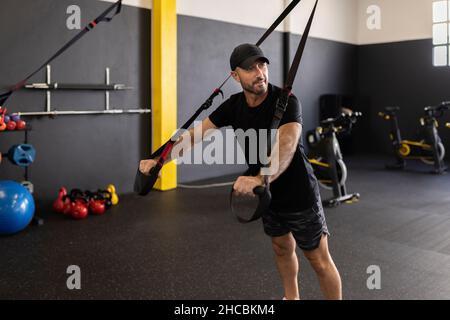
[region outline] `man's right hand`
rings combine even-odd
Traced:
[[[145,175],[149,175],[150,170],[154,167],[156,166],[158,159],[148,159],[144,160],[141,160],[139,166],[139,171]]]

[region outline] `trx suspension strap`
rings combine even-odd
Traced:
[[[171,151],[174,145],[183,132],[183,131],[188,129],[195,120],[203,111],[208,109],[212,104],[215,98],[220,94],[223,96],[222,88],[232,75],[230,74],[220,86],[213,91],[213,92],[209,97],[200,107],[190,119],[165,143],[148,158],[153,159],[159,156],[156,166],[151,169],[148,175],[142,174],[138,167],[134,185],[134,191],[140,195],[145,196],[151,191],[158,177],[160,171]],[[258,41],[255,45],[260,46],[266,39],[298,4],[302,0],[293,0]]]
[[[288,104],[288,100],[291,93],[292,88],[298,69],[306,44],[310,29],[312,24],[318,1],[316,0],[315,4],[298,47],[287,77],[284,87],[277,100],[273,119],[270,127],[269,136],[272,130],[277,130],[280,122],[286,110]],[[271,201],[271,197],[269,181],[266,174],[264,178],[265,185],[256,187],[253,191],[259,198],[259,203],[251,218],[247,219],[236,214],[238,221],[242,223],[248,223],[259,219],[268,209]],[[267,148],[267,154],[270,155],[272,147],[273,140],[269,138]],[[234,195],[233,188],[230,197],[230,203],[231,209],[233,212],[233,193]],[[271,164],[263,166],[267,167]]]
[[[42,69],[48,64],[59,56],[89,31],[96,27],[97,24],[104,21],[107,22],[111,21],[114,16],[120,13],[121,10],[122,0],[118,0],[117,2],[113,4],[100,15],[90,23],[60,49],[50,58],[37,69],[24,79],[19,82],[13,86],[11,88],[7,93],[0,94],[0,106],[4,106],[6,102],[14,92],[20,89],[25,86],[26,82],[33,76]],[[115,8],[117,10],[110,16],[108,16]]]

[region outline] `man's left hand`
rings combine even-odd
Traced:
[[[261,176],[240,176],[236,181],[234,184],[233,189],[234,193],[239,196],[255,196],[254,192],[253,191],[255,187],[264,185],[263,180]]]

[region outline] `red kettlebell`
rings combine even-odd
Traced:
[[[74,203],[73,201],[71,207],[71,211],[70,213],[72,217],[73,218],[78,220],[86,218],[88,214],[88,208],[86,203],[85,200],[81,199],[76,199]]]
[[[100,199],[104,200],[105,205],[105,209],[109,209],[112,205],[111,197],[111,193],[110,192],[106,190],[102,190],[98,189],[96,193],[97,197]]]
[[[15,121],[9,121],[6,125],[6,129],[10,131],[11,131],[15,130],[16,126],[17,125]]]
[[[91,199],[89,203],[89,212],[95,215],[101,215],[105,213],[105,203],[103,200]]]
[[[71,214],[72,206],[72,202],[69,196],[67,195],[62,197],[64,198],[63,199],[64,205],[62,213],[65,215],[69,215]]]
[[[26,122],[22,120],[18,120],[16,125],[16,129],[18,130],[22,130],[26,128]]]
[[[65,205],[63,198],[63,197],[67,195],[67,191],[65,187],[61,187],[58,194],[58,198],[54,201],[53,206],[54,211],[58,213],[63,213]]]

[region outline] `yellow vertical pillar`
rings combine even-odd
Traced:
[[[152,53],[152,64],[151,68],[152,80],[152,87],[151,91],[152,99],[152,148],[154,152],[157,149],[170,138],[177,128],[177,27],[176,0],[153,0],[152,11],[152,43],[151,47]],[[161,176],[155,185],[155,188],[163,191],[176,188],[177,184],[177,174],[175,162],[165,164],[161,172]]]

